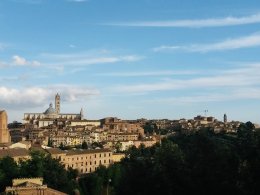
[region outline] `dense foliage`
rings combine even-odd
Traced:
[[[239,127],[237,134],[216,134],[208,129],[202,129],[195,133],[188,135],[179,135],[163,140],[161,145],[158,144],[150,148],[146,148],[142,147],[138,148],[133,147],[127,152],[126,157],[122,162],[113,165],[108,168],[101,167],[94,173],[80,179],[79,183],[84,194],[88,195],[113,194],[118,195],[122,194],[127,195],[164,194],[162,195],[181,194],[230,194],[247,195],[260,194],[260,134],[259,130],[255,130],[254,125],[249,122]]]
[[[50,187],[57,190],[71,194],[73,194],[74,189],[78,188],[77,184],[75,180],[77,176],[77,171],[72,169],[66,171],[63,165],[60,164],[58,160],[54,159],[49,155],[45,155],[45,154],[38,151],[32,151],[31,154],[31,159],[26,161],[22,161],[18,164],[10,157],[5,157],[0,160],[0,192],[4,191],[6,186],[12,186],[12,179],[17,178],[43,177],[45,183]]]

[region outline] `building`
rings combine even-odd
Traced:
[[[223,119],[225,124],[226,122],[227,124],[227,115],[225,113]]]
[[[7,115],[6,111],[2,110],[4,111],[0,111],[0,144],[7,144],[11,142],[11,139],[9,131],[7,127],[8,116]]]
[[[91,150],[79,149],[64,151],[57,148],[51,148],[45,150],[50,154],[51,154],[52,158],[59,159],[60,161],[65,167],[67,169],[70,167],[78,170],[80,174],[90,173],[95,171],[98,167],[102,165],[106,167],[113,163],[113,158],[111,150],[107,149],[101,149]]]
[[[138,122],[126,121],[111,117],[106,118],[102,119],[101,120],[101,125],[103,129],[103,130],[107,131],[111,133],[136,133],[141,136],[144,136],[144,130]]]
[[[24,148],[12,148],[8,149],[0,150],[0,159],[5,157],[8,156],[14,159],[14,161],[19,162],[21,160],[26,160],[30,159],[30,155],[28,150]]]
[[[29,141],[21,141],[10,145],[9,148],[23,148],[29,150],[31,147],[31,142]]]
[[[43,184],[43,178],[20,178],[18,179],[13,179],[12,182],[12,186],[10,187],[6,187],[6,191],[5,189],[6,194],[25,195],[67,195],[67,194],[53,189],[48,187],[48,186]]]
[[[59,119],[72,120],[82,120],[83,118],[83,110],[81,109],[79,114],[70,114],[60,113],[61,106],[60,101],[60,95],[58,94],[56,94],[55,99],[55,108],[53,108],[53,104],[51,103],[50,102],[49,108],[46,109],[45,112],[41,113],[24,113],[24,123],[27,124],[35,125],[39,127],[43,127],[48,126],[54,124],[54,121]]]

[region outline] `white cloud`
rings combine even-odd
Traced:
[[[242,17],[231,17],[219,18],[199,19],[176,20],[170,21],[147,21],[131,22],[113,23],[109,23],[105,25],[124,26],[145,27],[173,27],[192,28],[213,27],[229,26],[242,25],[249,24],[260,23],[260,13],[256,14]]]
[[[45,61],[49,61],[49,62],[45,64],[53,66],[60,66],[58,65],[67,66],[69,65],[74,66],[82,66],[89,65],[104,64],[108,63],[108,64],[112,63],[125,62],[133,62],[142,60],[144,58],[143,56],[135,55],[114,55],[110,54],[110,52],[106,50],[103,50],[99,51],[80,52],[76,53],[54,54],[45,53],[41,55]]]
[[[13,63],[16,65],[26,65],[27,64],[27,60],[26,62],[25,58],[15,55],[14,57],[13,55]]]
[[[260,33],[237,38],[229,39],[219,42],[207,44],[196,44],[184,46],[166,46],[164,45],[159,47],[153,48],[153,51],[157,52],[166,51],[175,51],[180,50],[190,52],[203,52],[220,51],[231,50],[245,48],[255,47],[260,46]]]
[[[62,98],[62,101],[71,102],[79,101],[81,100],[85,100],[90,97],[98,95],[101,93],[97,89],[86,87],[81,87],[70,85],[52,85],[54,86],[40,87],[29,87],[18,89],[14,88],[10,88],[3,86],[0,87],[0,104],[5,106],[5,107],[10,109],[19,108],[28,108],[26,109],[32,108],[49,103],[50,100],[53,101],[53,97],[57,92],[61,94]]]
[[[253,64],[246,67],[228,70],[221,72],[215,73],[217,74],[210,77],[206,76],[189,79],[178,79],[180,80],[172,79],[168,79],[160,82],[152,83],[144,83],[132,85],[121,85],[113,87],[114,90],[118,92],[131,93],[137,93],[142,92],[140,93],[159,91],[179,90],[182,89],[190,89],[213,88],[233,88],[250,87],[256,85],[260,85],[260,64]]]
[[[196,103],[215,102],[232,101],[236,100],[253,99],[259,99],[260,97],[260,88],[240,88],[239,90],[237,89],[227,91],[229,92],[223,93],[205,93],[202,95],[191,95],[178,97],[164,98],[159,98],[148,100],[148,102],[153,103],[162,103],[180,105],[178,104]]]
[[[108,76],[125,77],[136,77],[153,76],[163,76],[180,75],[190,75],[198,73],[198,71],[175,71],[165,70],[167,71],[163,71],[147,72],[117,72],[103,73],[97,74],[95,75],[102,76]]]
[[[40,62],[33,60],[35,61],[29,61],[22,57],[17,55],[15,55],[13,56],[13,60],[12,64],[18,66],[39,66],[41,65]]]

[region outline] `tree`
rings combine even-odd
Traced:
[[[88,149],[88,146],[85,140],[82,142],[81,148],[84,149]]]
[[[4,191],[5,187],[7,186],[11,186],[12,184],[12,179],[18,177],[19,177],[19,169],[17,164],[14,160],[14,159],[8,156],[6,156],[0,160],[0,191]]]

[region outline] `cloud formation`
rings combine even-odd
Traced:
[[[81,101],[93,96],[99,95],[101,93],[96,89],[87,87],[68,85],[52,85],[54,86],[40,87],[29,87],[17,89],[18,88],[9,88],[4,86],[0,86],[0,104],[5,106],[10,109],[29,108],[33,108],[47,103],[52,100],[54,96],[58,91],[62,96],[62,101],[69,102]]]
[[[65,66],[82,66],[89,65],[104,64],[108,64],[122,62],[133,62],[142,60],[144,58],[143,56],[135,55],[116,55],[110,54],[108,50],[103,50],[98,52],[94,51],[86,52],[71,53],[57,54],[53,54],[45,53],[41,55],[44,61],[46,61],[45,65],[58,66],[60,65]]]
[[[162,103],[178,105],[180,104],[195,103],[215,102],[232,101],[236,100],[253,99],[259,99],[260,97],[260,89],[258,88],[242,88],[238,89],[231,90],[227,93],[205,93],[202,95],[191,95],[178,97],[164,98],[159,98],[148,100],[148,102],[153,103]]]
[[[195,44],[184,46],[170,46],[164,45],[159,47],[153,48],[154,53],[155,52],[172,51],[177,51],[196,52],[203,52],[222,51],[238,49],[256,47],[260,46],[260,34],[258,33],[259,34],[255,34],[247,36],[230,39],[214,43],[204,44]]]
[[[221,89],[222,88],[242,88],[256,86],[260,86],[260,63],[258,64],[252,64],[247,67],[240,68],[228,70],[216,73],[216,75],[209,77],[210,76],[205,76],[189,79],[168,79],[160,82],[152,83],[143,83],[132,85],[120,85],[113,88],[118,92],[129,93],[141,93],[161,91],[166,91],[186,89],[217,88]]]
[[[33,60],[35,61],[29,61],[22,57],[17,55],[15,55],[11,58],[13,58],[13,63],[11,63],[17,66],[39,66],[41,65],[40,62]]]
[[[194,28],[213,27],[232,26],[249,24],[260,23],[260,13],[256,14],[242,17],[232,17],[218,18],[198,19],[177,20],[159,21],[143,21],[131,22],[113,23],[109,23],[105,25],[122,26],[145,27],[166,27],[187,28]]]
[[[103,76],[124,77],[141,77],[148,76],[146,77],[153,76],[163,76],[180,75],[190,75],[198,73],[198,71],[186,71],[188,70],[176,71],[167,70],[163,71],[145,72],[113,72],[103,73],[95,74],[99,76]]]

